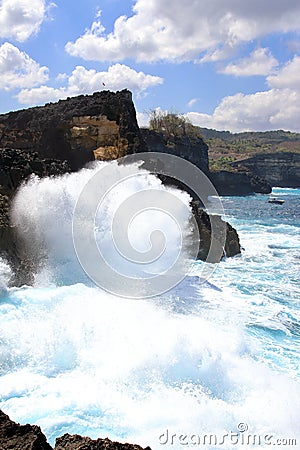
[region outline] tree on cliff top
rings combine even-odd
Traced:
[[[149,129],[161,133],[168,138],[175,137],[179,138],[184,137],[193,138],[202,138],[202,136],[199,127],[192,125],[190,121],[185,116],[170,112],[157,110],[155,109],[150,112]]]

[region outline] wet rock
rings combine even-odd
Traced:
[[[109,438],[93,440],[88,437],[84,437],[77,435],[72,435],[66,434],[56,440],[55,450],[151,450],[149,446],[144,449],[138,445],[134,445],[126,443],[124,444],[118,442],[114,442],[108,439]]]
[[[34,279],[33,274],[36,268],[37,262],[33,259],[30,251],[17,233],[17,231],[10,222],[9,213],[10,205],[13,198],[14,194],[22,182],[26,180],[31,174],[35,174],[41,177],[63,174],[71,170],[67,162],[51,159],[40,159],[36,152],[29,154],[25,151],[20,149],[16,149],[0,148],[0,247],[1,254],[7,261],[13,269],[13,274],[9,284],[13,286],[31,285]]]
[[[47,439],[41,431],[40,427],[33,425],[25,424],[27,425],[20,425],[10,420],[8,416],[1,411],[0,412],[0,448],[4,450],[53,450],[51,446],[47,443]]]
[[[193,201],[191,205],[193,213],[197,223],[199,232],[200,240],[198,259],[213,263],[218,263],[223,256],[232,257],[241,253],[241,248],[238,233],[229,223],[224,221],[221,217],[215,215],[211,216],[198,205],[198,202]],[[211,248],[212,230],[212,221],[214,221],[214,228],[217,232],[214,238],[219,240],[223,244],[223,253],[216,258],[215,255],[209,256],[210,246]]]
[[[21,425],[12,421],[7,415],[0,411],[0,449],[3,450],[151,450],[149,446],[144,449],[140,446],[127,443],[123,444],[118,442],[114,442],[106,438],[93,440],[88,437],[83,437],[79,435],[74,435],[66,434],[56,439],[56,443],[54,449],[49,445],[45,436],[42,432],[39,426],[26,424],[27,425]]]

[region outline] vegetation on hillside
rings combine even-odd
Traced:
[[[300,153],[300,134],[287,131],[280,130],[261,132],[254,132],[232,133],[225,131],[220,131],[204,128],[200,128],[201,133],[209,148],[209,162],[210,170],[232,170],[231,166],[231,162],[246,159],[258,154],[266,153],[289,152]]]

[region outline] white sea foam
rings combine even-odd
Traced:
[[[92,285],[82,273],[72,252],[72,242],[69,230],[71,213],[77,194],[91,174],[88,170],[56,179],[33,180],[18,194],[15,212],[25,236],[48,250],[48,261],[33,288],[10,289],[3,293],[0,304],[1,375],[0,392],[0,407],[16,421],[38,423],[53,444],[56,437],[66,432],[133,442],[156,449],[181,447],[179,434],[214,434],[221,440],[224,434],[237,431],[239,423],[247,424],[249,434],[272,435],[276,438],[299,438],[300,410],[300,388],[284,348],[293,349],[286,333],[284,339],[258,333],[252,325],[258,325],[259,320],[267,326],[273,317],[284,312],[280,302],[273,302],[266,291],[253,289],[255,262],[263,258],[259,243],[249,240],[244,256],[222,262],[212,280],[213,284],[199,285],[197,276],[202,262],[195,265],[195,276],[186,278],[181,285],[153,300],[130,300],[111,295]],[[200,448],[241,449],[246,445],[228,443],[220,446],[204,446]],[[161,443],[158,438],[168,431],[174,437],[174,445]],[[261,243],[273,262],[271,240],[262,238]],[[149,183],[161,189],[160,184],[153,176],[145,175],[140,184]],[[137,186],[132,185],[127,188],[132,192]],[[261,229],[255,236],[261,236]]]
[[[273,433],[279,437],[294,437],[299,421],[299,385],[286,376],[273,372],[263,364],[255,360],[256,349],[235,320],[223,324],[200,312],[205,303],[197,310],[189,311],[189,305],[179,313],[170,307],[176,305],[176,299],[166,299],[165,307],[152,301],[139,301],[119,299],[104,293],[99,289],[78,284],[73,286],[48,289],[30,288],[12,291],[7,302],[5,318],[1,325],[2,354],[1,407],[15,419],[23,422],[30,421],[40,424],[52,441],[54,437],[66,431],[133,441],[160,449],[158,438],[167,428],[173,433],[223,433],[235,430],[239,422],[246,422],[253,433]]]
[[[91,217],[94,222],[94,230],[96,242],[109,266],[113,267],[117,273],[127,276],[146,278],[156,273],[163,273],[176,262],[183,247],[182,240],[190,242],[190,223],[191,213],[189,207],[190,197],[185,193],[164,186],[159,179],[144,170],[140,170],[139,175],[134,175],[137,171],[136,165],[119,166],[116,162],[111,162],[117,182],[107,190],[107,180],[103,180],[99,175],[89,197],[85,198],[79,211],[81,227],[77,229],[76,240],[88,243],[92,237],[88,233]],[[35,251],[33,258],[44,258],[43,270],[38,274],[37,281],[44,284],[47,278],[55,283],[68,284],[81,281],[87,283],[88,279],[75,254],[72,232],[72,221],[75,206],[80,194],[89,181],[96,175],[101,173],[101,168],[107,167],[107,163],[97,162],[93,168],[55,178],[40,178],[34,177],[17,193],[12,212],[12,219],[22,236]],[[134,251],[145,255],[153,243],[153,233],[159,230],[165,242],[161,252],[157,251],[159,256],[148,264],[135,263],[127,257],[123,257],[116,244],[124,242],[123,229],[117,225],[112,235],[113,220],[119,208],[128,198],[131,202],[131,208],[135,209],[128,227],[128,238]],[[161,208],[148,210],[148,205],[143,203],[145,196],[136,194],[147,192],[160,197]],[[99,199],[99,206],[95,215],[92,215],[94,198]],[[175,216],[170,215],[168,203],[172,200],[176,207],[171,209]],[[93,255],[88,255],[89,263],[93,267]],[[123,216],[128,212],[123,210]]]

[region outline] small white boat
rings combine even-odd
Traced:
[[[269,203],[282,205],[283,203],[284,205],[285,200],[276,198],[277,197],[270,197],[270,199],[268,201]]]

